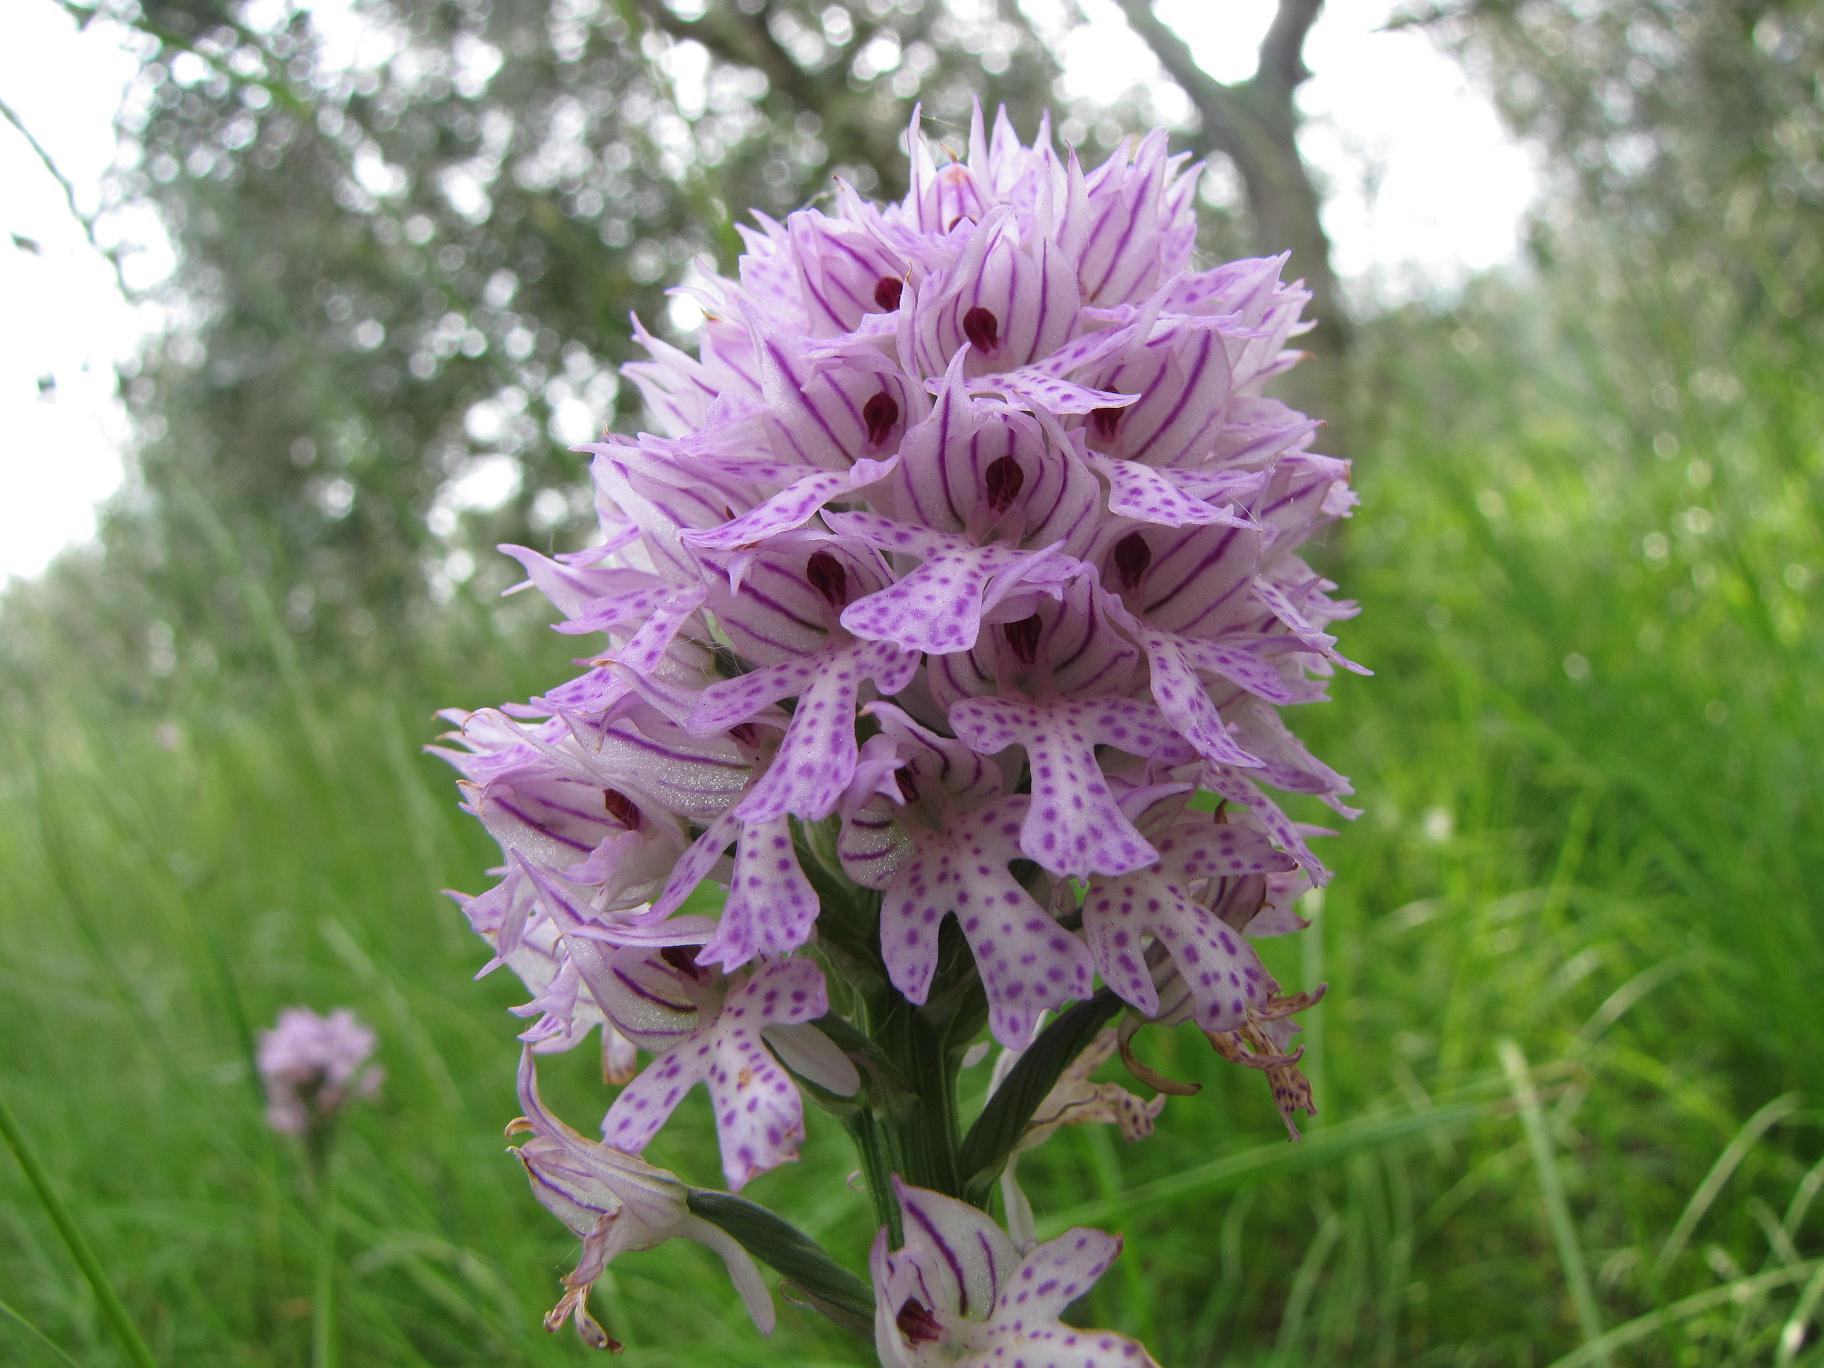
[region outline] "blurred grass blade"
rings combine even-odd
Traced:
[[[1586,1050],[1595,1045],[1613,1025],[1638,1003],[1661,986],[1694,967],[1689,956],[1681,956],[1666,959],[1644,969],[1612,992],[1576,1033],[1579,1050]]]
[[[1791,1315],[1782,1328],[1778,1343],[1776,1368],[1783,1368],[1795,1362],[1800,1351],[1806,1345],[1808,1329],[1814,1319],[1820,1303],[1824,1301],[1824,1262],[1820,1262],[1815,1273],[1802,1292]]]
[[[1275,1344],[1273,1364],[1301,1364],[1311,1362],[1304,1348],[1305,1332],[1314,1297],[1331,1254],[1343,1234],[1343,1223],[1334,1210],[1326,1213],[1292,1279]]]
[[[1669,1304],[1611,1329],[1598,1338],[1549,1364],[1547,1368],[1581,1368],[1585,1365],[1605,1361],[1612,1352],[1646,1338],[1676,1323],[1720,1307],[1744,1303],[1781,1287],[1796,1283],[1824,1272],[1824,1259],[1815,1259],[1806,1263],[1733,1280]]]
[[[1683,1249],[1696,1227],[1736,1170],[1765,1133],[1800,1106],[1800,1096],[1789,1092],[1770,1101],[1753,1115],[1724,1149],[1691,1197],[1656,1258],[1653,1271],[1657,1275],[1662,1273]]]
[[[1318,1130],[1297,1143],[1278,1142],[1254,1147],[1186,1169],[1171,1177],[1140,1184],[1116,1198],[1088,1202],[1044,1217],[1040,1220],[1041,1233],[1054,1235],[1071,1226],[1109,1220],[1154,1206],[1177,1203],[1231,1186],[1264,1172],[1287,1174],[1322,1165],[1343,1156],[1466,1125],[1495,1111],[1499,1099],[1454,1102],[1426,1110],[1365,1117]]]
[[[1795,1234],[1819,1191],[1824,1188],[1824,1159],[1820,1159],[1808,1170],[1795,1191],[1782,1218],[1782,1228],[1789,1238]]]
[[[4,1098],[0,1095],[0,1131],[67,1247],[93,1289],[129,1360],[141,1368],[156,1368],[156,1362],[107,1277],[96,1256],[41,1166]]]
[[[1586,1347],[1602,1343],[1602,1323],[1588,1269],[1568,1207],[1554,1146],[1525,1057],[1517,1043],[1507,1038],[1498,1043],[1498,1055],[1510,1082],[1530,1148],[1542,1198]],[[1610,1361],[1606,1348],[1597,1350],[1592,1361],[1606,1365]]]
[[[230,1022],[242,1055],[245,1080],[252,1093],[255,1107],[263,1113],[266,1104],[266,1096],[259,1069],[257,1035],[248,1015],[236,976],[219,938],[199,924],[197,938],[229,1014]]]
[[[0,1315],[9,1318],[36,1340],[45,1346],[48,1351],[71,1368],[83,1367],[61,1347],[20,1312],[3,1300],[0,1300]]]

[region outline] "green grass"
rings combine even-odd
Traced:
[[[1382,364],[1354,432],[1363,514],[1324,556],[1365,610],[1344,645],[1378,672],[1295,721],[1320,752],[1356,778],[1367,815],[1326,846],[1338,876],[1306,941],[1268,947],[1282,981],[1331,984],[1308,1035],[1323,1114],[1301,1146],[1286,1144],[1261,1079],[1215,1059],[1195,1034],[1141,1036],[1149,1063],[1205,1087],[1168,1105],[1154,1138],[1128,1148],[1105,1132],[1066,1132],[1020,1167],[1046,1229],[1095,1221],[1129,1240],[1081,1318],[1142,1336],[1166,1365],[1815,1364],[1824,1286],[1824,1102],[1817,1083],[1824,1032],[1824,812],[1819,777],[1824,641],[1814,604],[1824,565],[1824,404],[1793,368],[1741,366],[1733,404],[1677,403],[1639,421],[1562,380],[1433,345]],[[500,1131],[513,1114],[513,984],[469,979],[484,957],[438,886],[480,887],[491,848],[455,807],[447,772],[419,754],[436,706],[519,694],[557,675],[566,643],[534,635],[522,611],[468,657],[400,671],[414,683],[336,682],[309,660],[166,716],[120,710],[82,679],[43,682],[0,736],[0,1091],[159,1363],[303,1364],[324,1318],[345,1365],[576,1363],[585,1350],[538,1327],[575,1243],[532,1202]],[[351,1116],[337,1153],[333,1317],[319,1287],[317,1210],[294,1149],[266,1131],[249,1071],[250,1034],[291,1002],[352,1006],[378,1028],[388,1078],[382,1102]],[[622,1259],[598,1288],[597,1309],[637,1365],[862,1363],[866,1349],[790,1306],[772,1342],[755,1337],[710,1255],[687,1246]],[[127,1363],[97,1298],[16,1164],[0,1158],[0,1363]],[[815,1113],[804,1161],[749,1188],[859,1267],[870,1233],[841,1132]],[[700,1104],[653,1155],[699,1180],[717,1172]],[[604,1099],[584,1058],[553,1063],[548,1091],[585,1129]]]

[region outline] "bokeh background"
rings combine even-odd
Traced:
[[[0,603],[0,1095],[161,1363],[561,1364],[586,1351],[538,1328],[575,1243],[534,1205],[500,1135],[513,1113],[514,985],[470,978],[486,956],[437,887],[481,888],[492,851],[422,747],[438,707],[522,697],[560,676],[570,654],[491,545],[576,545],[588,512],[577,439],[642,420],[613,367],[628,356],[627,311],[678,337],[692,307],[662,294],[702,256],[730,265],[739,214],[814,202],[838,173],[877,195],[901,186],[900,133],[915,99],[938,136],[961,142],[975,93],[1033,128],[1042,107],[1088,156],[1154,122],[1212,161],[1203,195],[1209,258],[1291,248],[1323,320],[1295,386],[1354,465],[1364,507],[1319,556],[1364,610],[1343,645],[1378,672],[1294,720],[1319,753],[1355,778],[1366,814],[1327,845],[1338,875],[1302,945],[1275,946],[1282,980],[1330,985],[1306,1032],[1322,1117],[1289,1145],[1258,1076],[1221,1064],[1195,1034],[1148,1041],[1155,1066],[1203,1082],[1144,1144],[1068,1131],[1021,1166],[1046,1230],[1094,1221],[1129,1239],[1081,1317],[1142,1336],[1165,1365],[1824,1364],[1824,689],[1824,392],[1824,10],[1793,0],[1440,0],[1435,4],[1101,0],[342,0],[15,0],[6,21],[31,37],[0,67],[8,356],[34,368],[32,406],[0,441],[0,502],[20,546],[88,474],[47,413],[87,425],[126,472],[83,543],[12,575]],[[675,1247],[617,1262],[595,1299],[634,1365],[852,1364],[866,1351],[795,1309],[761,1342],[707,1253]],[[379,1029],[385,1096],[346,1123],[329,1240],[293,1149],[264,1129],[248,1059],[254,1033],[290,1002],[352,1006]],[[0,1363],[104,1365],[126,1360],[45,1210],[10,1158],[0,1160]],[[750,1188],[858,1265],[869,1236],[841,1133],[814,1115],[804,1161]],[[70,168],[54,91],[93,73],[120,102],[106,175]],[[654,1156],[699,1180],[715,1173],[706,1116],[692,1106]],[[562,1110],[585,1121],[603,1094],[585,1059],[549,1071]],[[1506,204],[1524,207],[1508,247],[1490,253],[1467,236]],[[1466,162],[1451,138],[1479,107],[1504,131]],[[1429,95],[1415,50],[1481,103]],[[74,226],[89,264],[83,286],[52,239]],[[71,328],[90,331],[89,368],[59,369]]]

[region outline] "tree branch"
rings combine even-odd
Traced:
[[[1346,334],[1346,322],[1320,214],[1320,197],[1297,147],[1298,114],[1294,101],[1295,88],[1309,75],[1302,61],[1303,43],[1322,6],[1322,0],[1279,0],[1273,22],[1261,43],[1255,74],[1245,82],[1224,84],[1201,67],[1183,38],[1157,16],[1149,0],[1117,0],[1131,27],[1149,46],[1168,76],[1183,90],[1201,116],[1204,148],[1228,155],[1240,175],[1258,243],[1266,250],[1290,249],[1295,267],[1311,286],[1320,319],[1320,348],[1340,350]]]
[[[995,17],[1002,22],[1017,27],[1031,43],[1030,58],[1043,64],[1047,89],[1055,91],[1056,83],[1062,74],[1062,68],[1057,56],[1038,33],[1031,19],[1016,0],[993,0]]]
[[[683,19],[661,0],[622,0],[623,11],[631,7],[654,29],[672,38],[697,41],[720,61],[761,71],[768,83],[766,100],[775,111],[810,111],[830,123],[835,118],[839,100],[853,100],[838,74],[834,79],[805,71],[771,32],[767,19],[770,8],[749,16],[728,5],[713,4],[697,19]],[[861,160],[876,167],[890,167],[903,157],[903,145],[898,134],[869,116],[846,120],[851,152]]]
[[[1252,158],[1254,144],[1246,125],[1251,119],[1237,91],[1213,78],[1198,62],[1180,35],[1156,15],[1149,0],[1117,0],[1130,25],[1142,37],[1168,75],[1192,101],[1202,119],[1205,137],[1211,145],[1240,163]]]
[[[75,186],[63,172],[49,152],[10,105],[0,98],[0,118],[14,127],[61,190],[70,213],[80,226],[89,245],[109,263],[121,295],[131,303],[139,297],[128,283],[120,249],[105,247],[99,239],[96,216],[86,213],[80,205]]]
[[[672,37],[695,41],[726,62],[760,70],[778,95],[793,100],[806,75],[775,41],[761,16],[729,23],[730,9],[711,5],[700,19],[683,19],[661,0],[639,0],[637,8],[651,26]]]
[[[1490,16],[1498,19],[1509,15],[1514,7],[1508,0],[1436,0],[1423,8],[1414,3],[1390,15],[1380,28],[1385,32],[1395,32],[1413,29],[1426,29],[1446,24]]]
[[[1302,49],[1307,35],[1322,7],[1323,0],[1280,0],[1272,23],[1260,46],[1255,80],[1261,82],[1272,81],[1289,92],[1311,75],[1303,62]]]

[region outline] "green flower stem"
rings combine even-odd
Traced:
[[[318,1218],[316,1258],[312,1304],[312,1368],[336,1368],[339,1361],[336,1330],[335,1279],[336,1198],[333,1166],[326,1148],[312,1165]]]
[[[74,1259],[91,1286],[128,1359],[140,1368],[156,1368],[156,1362],[106,1275],[95,1254],[35,1156],[23,1132],[4,1100],[0,1097],[0,1137],[4,1138]]]
[[[911,1085],[917,1100],[904,1114],[885,1119],[897,1132],[901,1177],[911,1184],[954,1196],[963,1195],[958,1158],[960,1135],[956,1090],[957,1058],[924,1012],[901,1000],[888,1010],[875,1037]]]

